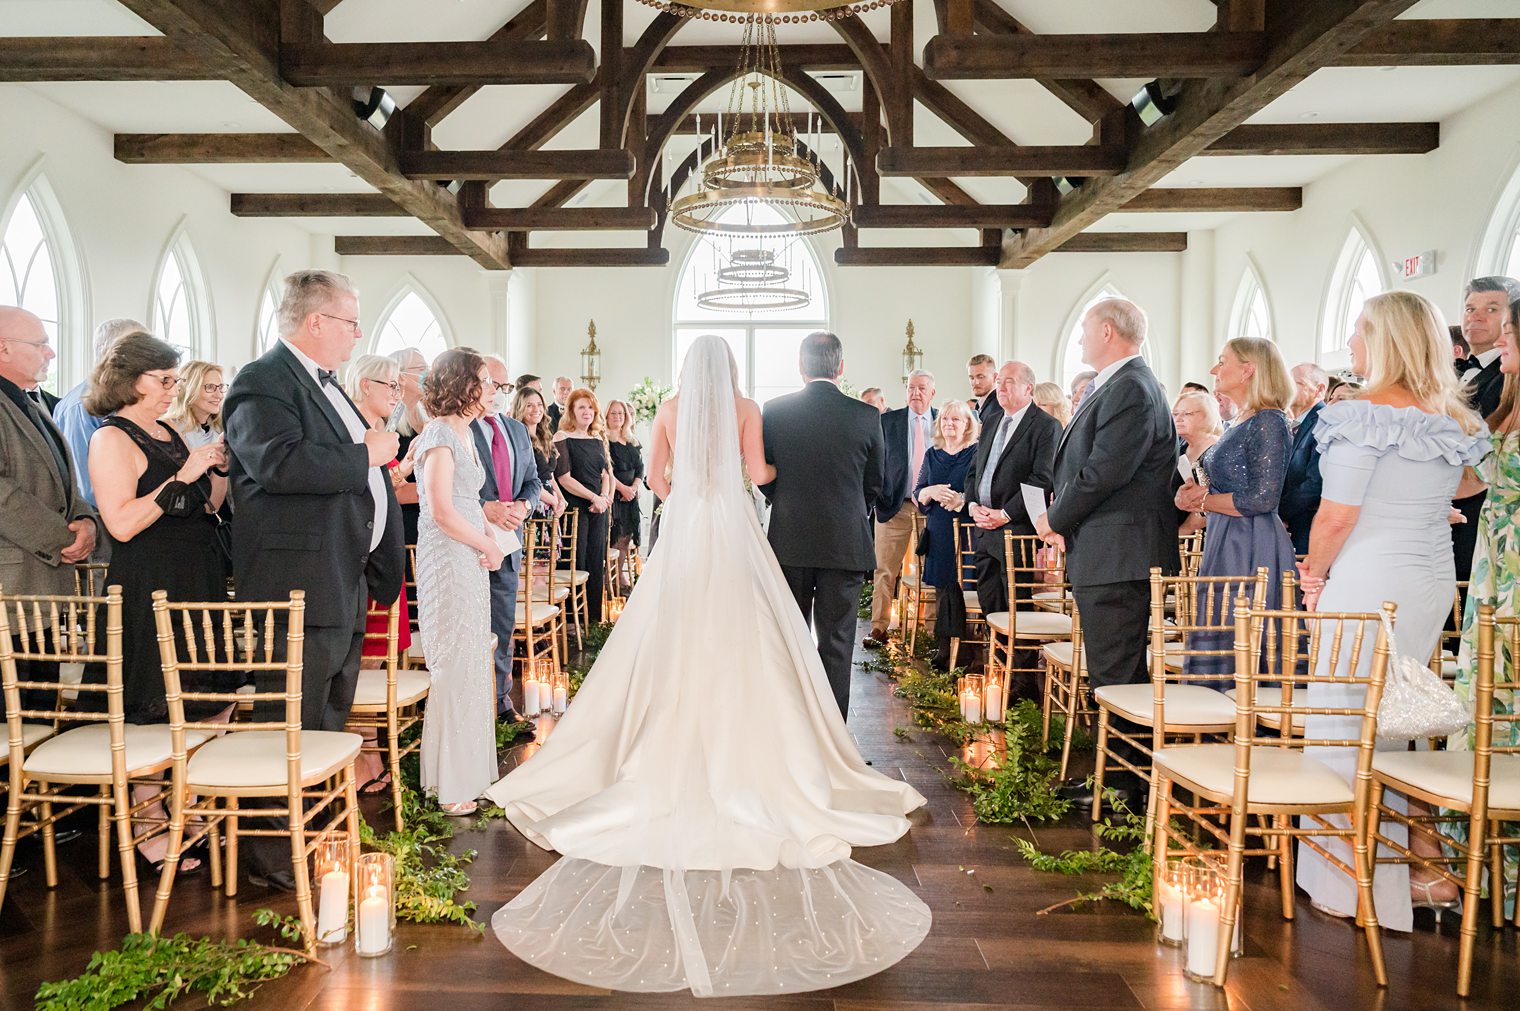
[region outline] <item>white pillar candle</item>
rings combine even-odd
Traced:
[[[525,715],[531,716],[540,712],[540,685],[537,679],[530,676],[524,679],[523,685],[524,705],[524,711]]]
[[[965,721],[972,723],[980,723],[982,719],[982,710],[981,699],[975,691],[967,691],[963,705],[965,712]]]
[[[319,900],[317,938],[320,943],[342,943],[347,936],[349,889],[350,876],[346,871],[335,868],[322,876],[319,887]]]
[[[1179,945],[1184,940],[1184,907],[1183,894],[1180,887],[1163,877],[1159,886],[1159,893],[1161,913],[1161,935],[1164,940]]]
[[[1212,896],[1194,899],[1187,907],[1187,948],[1186,971],[1197,977],[1210,978],[1214,976],[1217,958],[1220,921],[1220,905]]]
[[[383,886],[376,885],[369,887],[365,898],[359,903],[357,952],[362,955],[374,955],[382,953],[390,947],[391,941],[390,905],[387,890]]]
[[[568,699],[567,694],[567,689],[564,685],[560,685],[553,688],[552,699],[552,714],[556,716],[564,714],[567,708]]]
[[[984,710],[986,718],[989,722],[1000,722],[1004,717],[1004,690],[1001,682],[991,681],[986,685]]]

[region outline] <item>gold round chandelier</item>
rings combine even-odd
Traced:
[[[808,158],[801,151],[782,78],[773,18],[752,16],[746,20],[738,74],[730,93],[727,113],[729,129],[725,137],[720,129],[714,153],[700,164],[696,191],[673,200],[669,219],[679,227],[699,234],[744,237],[813,235],[842,227],[851,218],[847,200],[821,182],[823,170],[816,151]]]
[[[740,22],[759,17],[781,24],[836,21],[890,5],[898,0],[688,0],[684,3],[672,3],[665,0],[639,0],[646,5],[684,19],[696,19],[723,22]]]

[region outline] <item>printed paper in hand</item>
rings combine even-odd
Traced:
[[[494,524],[488,524],[490,530],[498,545],[505,555],[511,555],[522,547],[522,543],[516,532],[505,529]]]
[[[1032,521],[1037,521],[1039,517],[1047,512],[1046,495],[1044,489],[1026,484],[1020,484],[1023,504],[1028,515]]]
[[[1178,457],[1178,470],[1185,482],[1189,481],[1194,479],[1193,465],[1185,452]]]

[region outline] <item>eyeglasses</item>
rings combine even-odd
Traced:
[[[3,339],[9,343],[18,343],[36,347],[50,347],[50,341],[45,338],[41,341],[30,341],[17,338],[12,337]]]
[[[358,333],[360,329],[360,325],[359,321],[336,316],[330,314],[318,312],[318,314],[324,317],[344,322],[350,325],[354,333]]]
[[[364,382],[375,383],[385,386],[393,393],[399,394],[402,389],[400,382],[384,382],[377,380],[365,378]]]
[[[182,378],[177,376],[161,375],[146,371],[143,375],[157,380],[165,390],[172,389],[176,387],[183,382]]]
[[[202,385],[202,390],[205,394],[212,395],[221,394],[225,392],[227,388],[227,384],[223,383],[217,384],[207,383]]]

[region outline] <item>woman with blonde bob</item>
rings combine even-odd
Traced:
[[[1197,477],[1185,481],[1176,494],[1176,506],[1185,512],[1205,514],[1207,529],[1199,576],[1248,578],[1264,567],[1268,572],[1268,607],[1279,607],[1283,572],[1293,572],[1295,557],[1291,540],[1277,512],[1292,445],[1292,434],[1286,410],[1295,392],[1290,372],[1274,343],[1264,339],[1245,337],[1228,340],[1212,370],[1216,393],[1229,399],[1238,409],[1234,424],[1197,460]],[[1218,675],[1212,686],[1223,689],[1233,686],[1234,658],[1230,654],[1234,631],[1195,632],[1188,637],[1191,649],[1220,651],[1217,655],[1187,656],[1186,669],[1189,675]],[[1228,615],[1234,602],[1216,598],[1204,613]],[[1221,585],[1209,590],[1222,598],[1227,594]]]
[[[1315,429],[1323,484],[1321,504],[1312,527],[1307,559],[1299,567],[1305,608],[1333,612],[1376,612],[1386,600],[1397,604],[1397,652],[1420,661],[1432,655],[1451,609],[1455,588],[1455,568],[1448,520],[1453,497],[1476,493],[1482,486],[1469,471],[1489,450],[1485,426],[1466,401],[1452,366],[1447,325],[1431,302],[1409,291],[1394,291],[1369,298],[1359,316],[1349,344],[1354,372],[1369,379],[1359,398],[1326,406]],[[1412,907],[1449,905],[1456,898],[1449,884],[1428,877],[1412,879],[1408,865],[1378,865],[1372,888],[1377,922],[1403,932],[1412,929]],[[1307,846],[1300,846],[1297,879],[1317,907],[1334,916],[1354,917],[1358,906],[1352,878]],[[1306,691],[1308,707],[1356,706],[1360,688],[1313,682]],[[1359,735],[1359,719],[1308,715],[1306,737],[1354,739]],[[1351,781],[1355,760],[1349,749],[1326,749],[1316,756]],[[1349,866],[1354,864],[1345,838],[1317,840]],[[1347,676],[1345,655],[1336,669],[1327,649],[1316,674]],[[1416,852],[1435,853],[1435,842],[1420,832],[1406,842]],[[1407,840],[1402,827],[1385,819],[1382,831],[1402,846]],[[1356,674],[1365,676],[1372,660],[1368,649]],[[1386,745],[1403,751],[1406,741]]]
[[[222,367],[216,363],[194,359],[181,367],[181,383],[177,389],[174,402],[162,420],[178,432],[187,446],[193,449],[216,440],[222,434],[221,407],[227,387]]]
[[[1036,406],[1056,419],[1064,429],[1070,422],[1072,417],[1072,402],[1065,392],[1058,384],[1051,382],[1043,382],[1035,385],[1033,392],[1033,400]]]
[[[925,530],[919,551],[924,555],[923,576],[925,584],[935,587],[937,600],[936,635],[938,650],[934,663],[938,669],[946,669],[952,638],[963,636],[965,619],[964,595],[959,590],[960,574],[954,539],[954,521],[968,518],[963,495],[967,474],[975,455],[980,425],[975,413],[965,401],[953,400],[942,407],[936,421],[932,448],[926,451],[921,471],[916,477],[914,499],[925,518]]]

